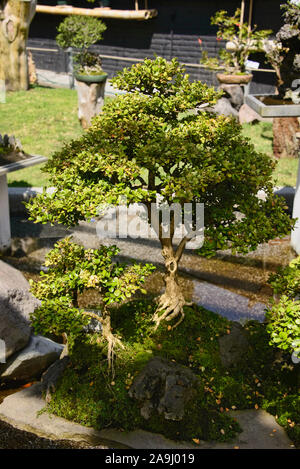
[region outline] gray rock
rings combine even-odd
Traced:
[[[61,359],[56,360],[43,374],[41,378],[41,387],[43,392],[45,392],[46,397],[46,401],[48,404],[51,400],[51,394],[55,392],[58,380],[63,374],[66,368],[70,361],[69,356],[66,356]]]
[[[13,238],[11,241],[11,252],[12,256],[16,257],[20,257],[28,255],[38,249],[39,245],[39,240],[38,238],[28,237],[23,237],[21,238]]]
[[[0,294],[5,292],[9,290],[17,288],[27,290],[29,289],[29,285],[22,273],[13,267],[4,262],[0,260]]]
[[[246,104],[243,104],[239,110],[239,120],[240,124],[248,123],[252,123],[257,122],[262,120],[261,116],[252,109],[245,103]]]
[[[240,109],[244,102],[244,95],[243,91],[242,86],[234,84],[222,84],[218,87],[225,92],[225,97],[229,100],[231,105],[238,111]]]
[[[58,344],[47,338],[40,336],[31,336],[30,341],[26,348],[9,358],[6,364],[2,368],[0,372],[0,378],[2,382],[19,381],[28,381],[39,377],[52,363],[58,359],[63,349],[63,345]]]
[[[249,343],[247,334],[243,327],[238,322],[233,322],[231,329],[230,334],[219,337],[220,355],[221,361],[224,367],[228,368],[237,364],[241,361],[244,355],[249,349]]]
[[[149,361],[145,367],[135,379],[129,391],[130,396],[138,401],[141,406],[141,415],[146,419],[150,418],[151,414],[155,411],[164,415],[165,419],[172,420],[182,420],[187,405],[193,398],[196,392],[196,387],[198,384],[198,378],[187,368],[159,357],[155,357]]]
[[[295,195],[295,188],[288,186],[286,186],[274,192],[274,194],[285,199],[286,204],[288,208],[287,211],[288,212],[290,216],[292,216],[293,210],[294,201]]]
[[[22,274],[16,269],[0,260],[0,338],[5,344],[5,359],[8,359],[11,355],[25,347],[29,341],[31,332],[29,320],[30,315],[40,303],[29,291],[29,284]]]
[[[218,101],[213,107],[213,112],[214,112],[219,115],[229,116],[233,116],[234,118],[238,120],[238,112],[234,109],[229,100],[228,98],[223,97],[218,100]]]

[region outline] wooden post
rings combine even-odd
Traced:
[[[135,0],[135,8],[136,12],[138,9],[139,11],[138,0]]]
[[[76,85],[78,96],[78,117],[81,124],[84,129],[88,128],[91,124],[91,121],[93,117],[100,113],[104,103],[105,85],[106,81],[99,83],[87,83],[80,81],[76,81]]]
[[[251,26],[252,22],[253,8],[253,0],[250,0],[249,9],[248,26],[248,36],[250,36],[251,30],[252,29]]]
[[[245,0],[242,0],[241,5],[240,22],[240,31],[239,35],[241,39],[242,33],[242,28],[244,20],[245,3]]]
[[[30,25],[35,13],[37,0],[3,0],[0,5],[0,80],[5,81],[7,90],[27,90],[29,85],[28,74],[28,68],[26,48],[26,43]]]

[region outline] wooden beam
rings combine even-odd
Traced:
[[[59,6],[37,5],[36,10],[37,13],[41,13],[57,15],[78,15],[98,17],[105,18],[112,18],[128,20],[147,20],[155,17],[159,14],[156,9],[144,10],[119,10],[100,8],[87,9],[83,8],[78,8],[70,6],[64,5]]]

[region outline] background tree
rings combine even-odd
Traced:
[[[125,195],[128,203],[142,202],[148,206],[148,221],[152,223],[150,205],[156,202],[158,196],[168,204],[196,202],[205,203],[205,243],[200,252],[212,254],[219,249],[230,247],[234,251],[244,252],[255,249],[258,244],[287,233],[292,224],[288,216],[284,213],[282,200],[273,195],[272,172],[275,164],[267,155],[256,152],[250,141],[241,135],[241,127],[230,118],[203,111],[203,105],[213,105],[220,94],[200,82],[190,82],[184,70],[174,58],[170,63],[159,57],[154,60],[147,60],[121,72],[112,81],[115,86],[127,92],[110,101],[83,137],[68,144],[48,161],[45,169],[50,175],[50,184],[56,188],[55,193],[39,195],[28,204],[31,217],[37,222],[55,222],[73,225],[82,220],[97,216],[99,206],[105,202],[117,206]],[[158,223],[158,236],[160,240],[166,269],[164,294],[160,298],[154,320],[157,326],[163,320],[177,319],[174,328],[183,318],[184,297],[177,280],[178,265],[190,236],[184,236],[178,244],[174,245],[175,222],[172,216],[169,236],[164,238],[162,222]],[[265,199],[257,198],[258,190],[265,190]],[[198,112],[187,112],[198,107]]]
[[[34,16],[37,2],[37,0],[0,0],[0,80],[5,80],[6,90],[27,90],[29,85],[27,56],[26,45],[30,24]]]

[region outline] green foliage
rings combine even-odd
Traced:
[[[299,298],[300,290],[300,256],[291,262],[287,267],[279,269],[278,273],[271,275],[268,281],[276,294],[281,295],[278,302],[273,302],[272,306],[268,311],[266,317],[269,323],[267,329],[271,338],[271,343],[281,349],[291,353],[295,352],[299,354],[300,350],[300,302]]]
[[[88,321],[84,315],[84,311],[79,308],[78,299],[80,294],[87,290],[94,290],[99,292],[100,298],[97,307],[100,311],[109,306],[127,300],[139,289],[154,268],[149,264],[142,266],[137,264],[129,265],[113,262],[113,258],[120,252],[116,246],[102,246],[98,249],[86,249],[67,238],[58,242],[46,257],[45,265],[49,270],[40,273],[41,278],[38,282],[31,281],[31,291],[38,299],[42,300],[42,305],[32,314],[32,322],[36,332],[47,335],[51,334],[60,335],[64,333],[74,338],[82,333],[82,328]]]
[[[271,30],[263,30],[257,31],[256,28],[250,29],[247,22],[240,23],[240,9],[237,9],[232,17],[224,10],[218,11],[211,19],[211,25],[218,25],[217,38],[219,40],[223,40],[230,41],[233,46],[233,50],[229,51],[225,49],[220,49],[219,57],[209,58],[206,52],[202,52],[202,58],[201,63],[212,69],[219,70],[225,69],[226,73],[244,74],[246,71],[246,63],[251,52],[255,51],[262,50],[263,40],[267,38],[271,33]]]
[[[191,307],[185,307],[186,320],[179,327],[169,331],[167,325],[161,325],[154,334],[151,320],[155,307],[153,301],[146,299],[137,299],[112,310],[112,325],[115,332],[122,337],[124,348],[119,352],[115,362],[116,376],[113,381],[106,371],[104,345],[85,340],[78,341],[72,352],[70,365],[62,379],[52,399],[48,410],[58,415],[98,429],[110,427],[131,431],[138,428],[164,434],[168,437],[177,440],[191,440],[195,439],[227,441],[234,437],[239,428],[236,422],[229,416],[228,411],[262,407],[278,417],[278,421],[288,429],[291,438],[300,443],[297,386],[295,370],[287,367],[285,362],[276,362],[276,348],[269,346],[269,336],[263,324],[252,321],[245,326],[250,344],[249,350],[238,365],[227,370],[223,368],[220,358],[218,338],[230,332],[231,323],[226,319],[195,305]],[[168,421],[161,416],[155,414],[147,421],[141,417],[138,405],[127,394],[133,380],[152,356],[161,356],[190,368],[197,376],[199,380],[198,393],[188,410],[186,418],[181,423]],[[288,402],[294,403],[289,408]]]
[[[284,212],[282,200],[273,196],[272,172],[275,165],[267,155],[256,152],[250,141],[241,134],[241,127],[232,119],[207,112],[190,113],[186,112],[203,104],[213,105],[220,95],[200,82],[190,83],[187,74],[174,58],[170,63],[159,57],[154,60],[147,60],[121,72],[112,81],[114,85],[128,93],[119,96],[103,107],[103,112],[94,119],[93,124],[82,138],[67,145],[49,160],[46,167],[51,183],[56,189],[52,194],[43,194],[31,200],[27,206],[33,219],[37,222],[56,222],[73,225],[82,220],[97,216],[102,203],[117,205],[125,195],[128,204],[135,202],[151,203],[156,201],[157,193],[168,203],[203,202],[205,207],[206,251],[212,252],[225,246],[244,252],[249,248],[254,250],[258,244],[276,236],[284,235],[290,230],[292,223]],[[262,188],[266,194],[266,200],[259,200],[256,195]],[[240,218],[235,217],[237,212],[241,214]]]
[[[84,72],[93,71],[101,69],[101,61],[99,56],[88,52],[89,47],[103,39],[103,32],[107,29],[105,24],[98,18],[86,16],[70,15],[65,18],[59,25],[57,29],[58,33],[56,39],[57,44],[64,49],[71,47],[79,50],[80,52],[75,57],[77,62],[79,62],[80,67],[79,71]]]
[[[92,45],[103,39],[103,33],[106,29],[106,25],[100,20],[94,17],[71,15],[65,18],[59,25],[57,29],[58,33],[56,40],[59,46],[64,49],[71,47],[82,50],[87,50]]]

